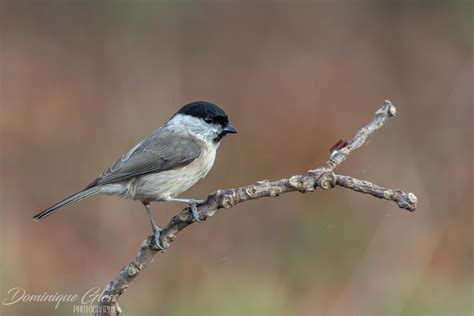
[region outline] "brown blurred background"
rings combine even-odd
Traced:
[[[216,189],[246,185],[262,179],[279,179],[320,166],[328,157],[328,150],[339,138],[349,138],[370,119],[385,98],[396,104],[399,115],[371,137],[369,144],[350,156],[337,172],[417,193],[420,208],[413,214],[398,209],[395,204],[339,188],[302,195],[297,193],[242,204],[182,233],[172,247],[135,280],[120,302],[127,315],[369,315],[473,315],[472,159],[473,7],[470,1],[382,1],[246,2],[4,1],[0,1],[0,73],[1,227],[0,276],[2,301],[11,287],[23,287],[28,294],[57,293],[81,294],[93,287],[103,287],[135,254],[142,240],[151,233],[145,211],[139,203],[100,195],[70,206],[39,224],[30,222],[33,215],[86,185],[110,163],[168,119],[183,104],[200,98],[221,104],[241,133],[225,139],[211,174],[183,196],[203,198]],[[0,315],[72,315],[72,304],[64,303],[55,311],[53,303],[21,303],[0,307]],[[155,218],[163,225],[183,207],[179,204],[154,204]]]

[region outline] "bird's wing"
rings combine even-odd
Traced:
[[[169,170],[189,164],[200,155],[201,151],[197,140],[194,138],[175,133],[171,131],[157,130],[149,137],[137,145],[115,162],[88,186],[87,188],[126,180],[133,177],[141,175]]]

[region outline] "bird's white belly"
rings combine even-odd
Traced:
[[[170,170],[146,175],[134,178],[127,182],[120,184],[110,184],[108,189],[104,188],[103,192],[106,193],[118,194],[122,197],[135,200],[150,201],[154,201],[165,200],[172,197],[175,197],[187,190],[198,181],[207,175],[214,163],[216,153],[216,149],[212,148],[205,148],[199,157],[187,165]]]

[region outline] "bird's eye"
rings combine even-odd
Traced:
[[[209,117],[205,117],[207,118],[204,118],[204,121],[209,124],[213,123],[213,119]]]

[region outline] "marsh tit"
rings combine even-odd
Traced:
[[[223,137],[230,133],[237,133],[236,129],[229,123],[226,113],[217,105],[204,101],[197,101],[185,105],[164,124],[145,139],[132,148],[81,191],[70,196],[33,217],[34,222],[43,219],[62,207],[89,197],[97,193],[114,194],[123,198],[141,201],[145,207],[153,230],[155,243],[158,248],[163,248],[159,241],[160,229],[156,224],[151,213],[150,203],[156,201],[166,201],[183,202],[189,204],[195,221],[199,221],[196,205],[203,201],[176,197],[206,176],[213,166],[217,150]]]

